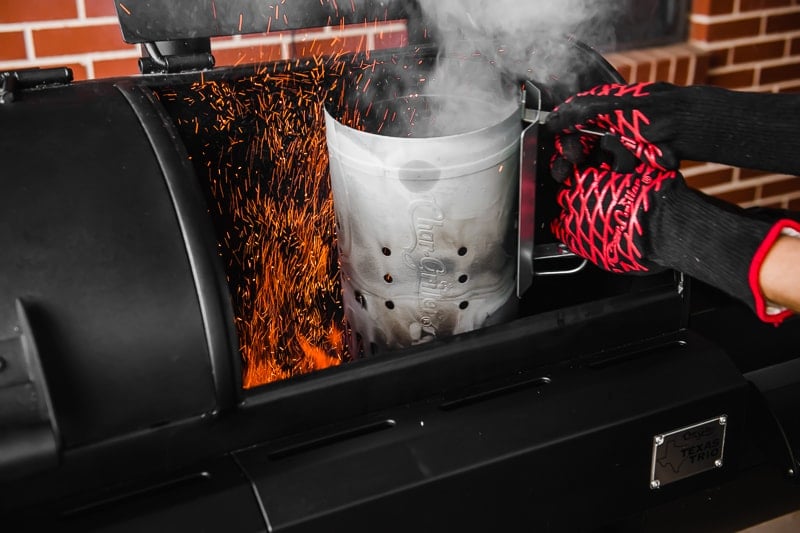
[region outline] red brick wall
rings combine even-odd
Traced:
[[[739,90],[771,92],[800,92],[800,3],[796,0],[694,0],[688,42],[682,45],[606,55],[628,81],[663,80],[683,85],[695,83],[716,85]],[[746,206],[759,205],[775,206],[800,210],[800,178],[704,163],[687,162],[682,170],[690,184],[718,197]]]
[[[114,0],[0,0],[0,70],[41,66],[70,66],[77,80],[138,74],[137,60],[140,55],[138,46],[123,43],[116,15]],[[346,51],[379,49],[404,45],[406,41],[405,22],[388,22],[380,24],[359,25],[288,32],[218,38],[212,40],[212,49],[218,66],[292,58],[321,53],[329,50]]]

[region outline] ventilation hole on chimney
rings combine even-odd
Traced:
[[[391,249],[387,247],[383,247],[382,250],[383,255],[386,256],[390,256],[392,252],[391,253]]]
[[[362,335],[360,333],[356,332],[356,336],[357,352],[359,357],[365,355],[363,339]]]
[[[383,278],[386,283],[392,283],[393,281],[393,277],[390,275],[392,274],[386,273]]]
[[[458,279],[459,283],[466,283],[468,279],[468,275],[464,274],[461,274]]]
[[[394,309],[395,305],[393,302],[393,301],[390,300],[385,302],[385,306],[389,309]]]
[[[459,304],[459,308],[463,310],[467,308],[469,306],[469,302],[467,301],[463,301]]]
[[[355,291],[354,296],[357,302],[365,309],[367,308],[367,303],[365,298],[361,292],[359,291]]]
[[[459,256],[464,256],[466,255],[468,250],[467,249],[466,247],[460,247],[457,252]]]

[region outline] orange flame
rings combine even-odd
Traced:
[[[205,182],[209,210],[217,230],[219,252],[225,263],[243,365],[242,382],[246,389],[337,365],[351,358],[345,343],[345,328],[336,255],[334,208],[330,187],[323,110],[325,101],[343,102],[343,84],[340,79],[350,59],[340,55],[299,59],[292,63],[259,66],[253,74],[234,79],[209,80],[205,74],[187,90],[171,88],[160,91],[160,100],[172,109],[199,178]],[[343,118],[350,126],[359,127],[361,118],[352,110]]]

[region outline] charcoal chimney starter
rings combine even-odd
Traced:
[[[515,276],[515,229],[521,124],[520,95],[484,58],[432,58],[421,52],[394,55],[371,66],[346,70],[344,105],[328,105],[325,117],[345,314],[351,331],[350,352],[361,357],[451,336],[512,319],[516,313]],[[497,93],[478,87],[491,81]],[[450,94],[457,87],[468,89]]]

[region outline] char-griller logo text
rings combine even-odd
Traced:
[[[436,336],[440,310],[440,301],[450,288],[451,284],[446,280],[447,266],[437,255],[436,231],[441,229],[445,221],[445,217],[443,212],[433,199],[413,201],[410,205],[409,211],[411,215],[414,239],[411,245],[404,249],[403,255],[404,261],[408,267],[418,272],[418,308],[423,338]]]

